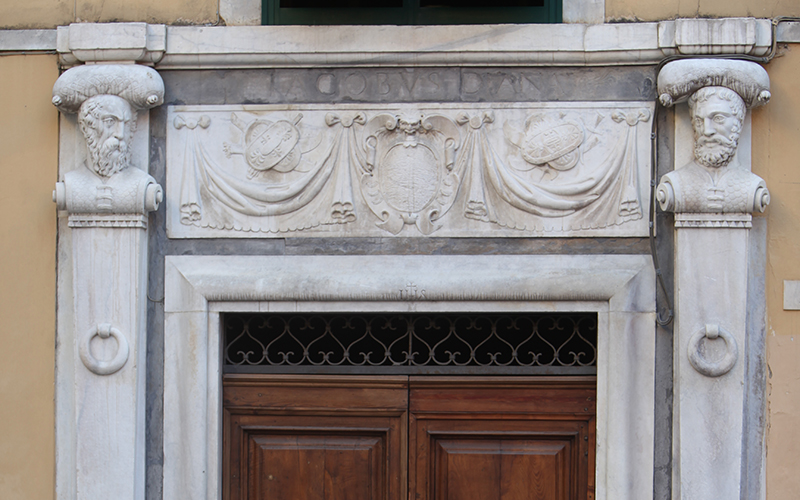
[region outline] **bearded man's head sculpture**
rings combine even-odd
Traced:
[[[737,93],[725,87],[704,87],[691,95],[688,102],[695,140],[694,155],[698,163],[710,168],[720,168],[728,165],[735,155],[746,111],[745,103]]]
[[[131,106],[126,100],[114,95],[98,95],[88,99],[81,105],[78,118],[81,130],[85,137],[91,163],[89,167],[97,174],[104,177],[108,177],[128,167],[131,161],[131,144],[135,128],[135,114]]]

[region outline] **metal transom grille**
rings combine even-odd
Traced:
[[[223,316],[225,372],[299,373],[491,373],[592,374],[596,372],[597,350],[597,318],[595,313],[453,314],[254,314],[228,313]]]

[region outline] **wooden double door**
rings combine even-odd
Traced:
[[[594,496],[594,474],[596,394],[594,377],[496,377],[225,375],[223,395],[223,469],[223,499],[232,500],[591,500]]]

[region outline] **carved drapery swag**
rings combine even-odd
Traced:
[[[183,226],[261,235],[311,230],[324,233],[371,234],[407,234],[465,234],[503,230],[525,235],[589,230],[617,226],[643,219],[639,125],[650,120],[651,111],[638,102],[611,108],[577,107],[530,109],[369,109],[335,110],[318,106],[269,109],[254,107],[232,111],[204,107],[171,109],[168,170],[179,168],[179,213],[179,223]]]

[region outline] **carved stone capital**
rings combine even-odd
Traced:
[[[121,64],[105,64],[101,65],[82,65],[67,70],[60,76],[54,85],[52,102],[60,111],[68,113],[77,113],[88,99],[102,95],[114,95],[126,100],[130,106],[138,110],[149,109],[163,104],[164,90],[163,80],[155,70],[146,66]]]
[[[659,74],[657,84],[659,99],[664,106],[669,107],[676,103],[684,101],[704,87],[725,87],[737,93],[744,101],[748,108],[767,104],[771,96],[769,89],[769,78],[765,69],[757,63],[748,61],[728,59],[684,59],[671,62],[665,65]]]

